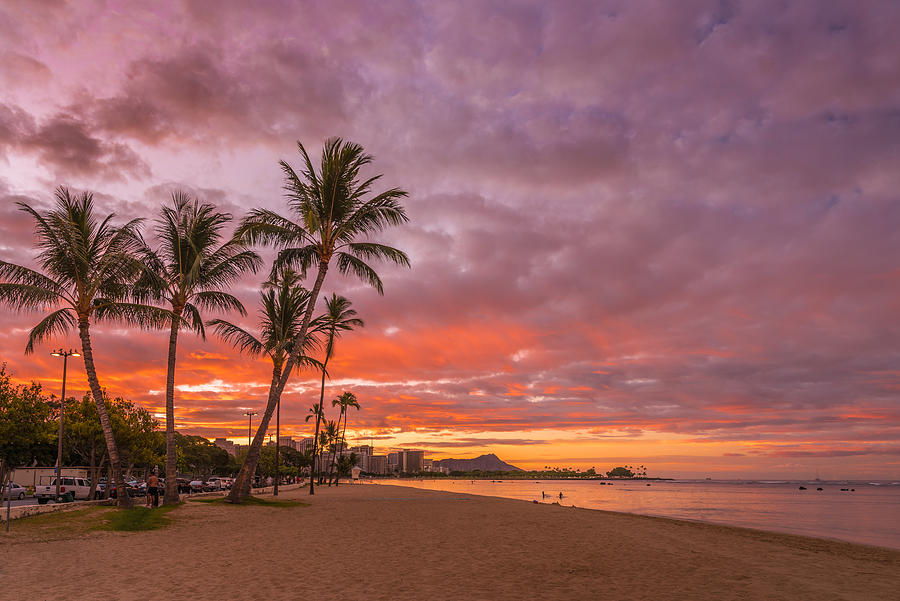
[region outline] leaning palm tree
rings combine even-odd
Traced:
[[[95,212],[92,195],[88,191],[74,198],[64,186],[55,191],[55,207],[43,215],[25,203],[18,203],[20,209],[32,216],[36,222],[37,259],[44,273],[0,260],[0,299],[19,310],[54,310],[31,330],[25,352],[32,353],[36,344],[77,327],[88,381],[97,409],[110,460],[110,468],[118,490],[118,505],[123,508],[132,505],[124,484],[119,452],[95,366],[90,330],[91,323],[100,320],[112,320],[136,324],[143,327],[161,327],[169,317],[168,311],[124,301],[141,267],[137,259],[139,219],[115,228],[111,223],[113,214],[100,219]]]
[[[347,423],[348,408],[352,407],[359,411],[360,406],[358,401],[353,393],[345,391],[337,398],[332,401],[333,405],[340,405],[340,413],[338,421],[339,428],[343,416],[343,427],[341,431],[340,438],[341,444],[344,445]],[[339,476],[340,472],[338,472],[338,477],[335,478],[335,487],[339,482]],[[343,446],[340,453],[343,454]]]
[[[318,173],[302,144],[297,144],[305,165],[299,174],[285,161],[280,162],[285,178],[285,188],[289,206],[296,217],[296,222],[265,209],[255,209],[242,223],[238,232],[247,242],[274,246],[280,250],[275,266],[297,268],[305,275],[310,268],[316,267],[316,277],[298,337],[301,342],[306,337],[316,302],[332,260],[336,261],[339,272],[358,276],[383,294],[382,280],[367,261],[384,260],[409,267],[407,255],[396,248],[369,240],[370,236],[381,232],[389,226],[402,224],[409,219],[399,201],[408,194],[397,187],[367,198],[381,175],[359,181],[359,171],[373,160],[360,145],[334,138],[325,141]],[[267,404],[257,433],[265,431],[303,346],[296,344],[288,358],[280,380],[271,387]],[[236,479],[237,484],[249,479],[248,466],[259,453],[262,445],[262,437],[257,436],[251,445],[247,458]],[[229,496],[230,502],[241,502],[243,487],[235,486]]]
[[[309,292],[300,285],[300,276],[291,270],[284,270],[265,283],[260,294],[260,337],[255,336],[239,326],[224,320],[216,319],[209,322],[217,334],[242,352],[251,356],[267,355],[272,363],[272,385],[278,382],[283,374],[287,358],[291,355],[294,345],[299,342],[298,332],[303,320],[309,300]],[[320,363],[303,352],[298,359],[297,366],[321,367]],[[309,336],[303,341],[308,351],[319,343],[315,336]],[[251,474],[255,473],[259,458],[258,453],[252,463],[245,462]],[[246,488],[245,494],[249,494],[249,478],[240,483]],[[257,437],[265,436],[265,430],[257,431]]]
[[[364,327],[364,322],[356,317],[357,313],[354,309],[350,308],[351,302],[346,298],[333,293],[331,297],[326,299],[326,312],[316,320],[315,331],[320,332],[324,335],[326,342],[324,359],[322,365],[320,396],[320,403],[324,405],[324,399],[326,375],[326,370],[329,359],[333,356],[334,348],[336,339],[340,337],[343,332],[351,330],[356,327]],[[312,477],[310,483],[310,495],[314,494],[314,483]],[[331,403],[333,407],[338,404],[336,400]]]
[[[232,219],[229,214],[216,211],[213,205],[199,202],[180,190],[172,193],[172,205],[163,207],[154,229],[160,246],[155,250],[143,244],[144,271],[135,291],[140,301],[157,300],[170,305],[172,314],[169,338],[166,389],[166,481],[164,504],[179,503],[176,474],[174,399],[178,329],[187,326],[205,340],[205,331],[200,310],[234,310],[243,315],[247,313],[237,297],[224,291],[247,271],[256,272],[261,263],[260,257],[237,240],[231,239],[222,243],[223,236],[222,229]]]

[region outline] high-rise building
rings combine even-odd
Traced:
[[[424,450],[403,450],[403,467],[402,471],[406,473],[415,473],[422,472],[424,467]]]
[[[400,471],[400,457],[401,453],[395,452],[390,452],[387,456],[387,468],[388,472]]]
[[[314,437],[306,437],[299,441],[295,441],[295,449],[302,453],[312,452]]]
[[[383,455],[372,455],[369,459],[369,468],[367,471],[374,474],[388,474],[388,468],[387,457]]]
[[[228,440],[224,438],[216,438],[214,442],[215,446],[224,450],[233,456],[236,454],[236,446],[233,442]]]

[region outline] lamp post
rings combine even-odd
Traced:
[[[67,373],[67,360],[69,356],[77,357],[81,355],[76,351],[71,349],[67,351],[63,349],[59,349],[51,352],[52,356],[63,357],[64,361],[63,367],[62,386],[62,391],[60,407],[58,442],[58,452],[56,466],[56,499],[60,499],[61,471],[63,429],[65,402],[66,377]]]
[[[244,416],[248,416],[248,453],[249,451],[249,447],[251,444],[252,420],[252,416],[257,415],[259,412],[248,412],[243,413]]]

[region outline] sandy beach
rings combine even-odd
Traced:
[[[305,489],[288,491],[278,498],[309,502],[307,507],[231,506],[190,502],[170,513],[172,524],[160,530],[134,533],[95,531],[70,535],[63,527],[52,531],[26,527],[26,521],[13,522],[11,534],[0,534],[0,583],[3,599],[261,599],[424,600],[433,599],[652,600],[699,599],[896,600],[900,584],[900,552],[839,542],[689,522],[529,503],[522,501],[376,485],[343,485],[336,489],[321,488],[310,498]]]

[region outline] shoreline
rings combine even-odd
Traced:
[[[892,552],[900,555],[900,548],[844,540],[839,538],[796,533],[787,531],[775,530],[698,519],[613,510],[562,504],[556,501],[550,502],[538,502],[515,498],[469,492],[461,493],[454,493],[446,491],[411,487],[405,487],[411,489],[446,494],[464,494],[482,498],[506,500],[534,505],[553,506],[565,509],[573,509],[604,513],[616,516],[625,516],[694,524],[720,527],[764,535],[768,534],[780,536],[797,537],[810,540],[842,544]],[[387,484],[391,486],[403,487],[403,484]]]
[[[277,498],[308,502],[304,507],[233,506],[189,502],[170,513],[172,524],[160,530],[134,533],[90,532],[67,538],[65,532],[40,534],[22,527],[29,519],[14,521],[12,533],[0,537],[0,575],[9,598],[32,598],[37,589],[47,599],[91,599],[102,589],[119,599],[146,599],[145,582],[152,581],[154,598],[234,599],[287,598],[405,600],[436,599],[544,599],[558,601],[605,598],[626,600],[781,599],[800,601],[827,598],[856,600],[889,599],[900,586],[900,551],[845,542],[677,519],[552,505],[503,498],[401,487],[342,484],[339,488],[319,488],[313,497],[300,490],[286,491]],[[41,587],[56,581],[86,583],[84,589]],[[141,583],[134,591],[121,585],[133,576]]]
[[[626,481],[610,489],[595,482],[549,481],[539,483],[530,481],[453,480],[437,479],[424,480],[394,479],[376,481],[381,484],[424,490],[435,490],[538,502],[632,515],[652,516],[818,538],[900,551],[900,528],[894,519],[900,498],[900,490],[877,487],[862,488],[858,493],[848,493],[833,486],[814,492],[796,491],[788,483],[764,484],[689,482],[664,482],[650,484],[638,481]],[[556,499],[558,490],[565,494],[564,498]],[[549,487],[550,493],[542,497],[543,490]]]

